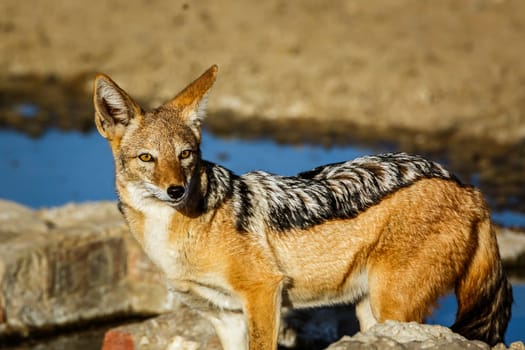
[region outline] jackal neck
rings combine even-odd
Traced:
[[[210,210],[216,209],[223,203],[232,196],[233,190],[233,182],[238,176],[234,175],[230,170],[216,164],[203,160],[201,164],[201,176],[200,191],[201,197],[200,201],[201,205],[200,206],[203,212],[206,212]]]

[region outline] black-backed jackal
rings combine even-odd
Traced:
[[[216,78],[217,67],[213,66],[174,98],[153,111],[145,111],[123,90],[106,75],[97,75],[94,88],[95,120],[99,133],[109,141],[115,160],[116,184],[122,212],[133,234],[152,261],[164,272],[174,291],[186,302],[211,320],[225,349],[276,349],[281,305],[304,307],[341,303],[356,303],[356,310],[362,331],[387,319],[423,322],[440,295],[454,289],[458,300],[457,317],[452,329],[469,338],[482,340],[492,345],[502,341],[511,312],[512,292],[502,268],[495,236],[484,199],[476,189],[462,184],[444,168],[423,158],[400,153],[365,157],[346,162],[322,166],[292,177],[284,177],[258,171],[239,176],[220,166],[200,159],[201,123],[205,115],[206,96]]]

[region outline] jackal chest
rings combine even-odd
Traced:
[[[142,237],[141,244],[144,251],[152,261],[165,274],[171,292],[175,293],[180,300],[194,308],[204,311],[209,311],[215,309],[225,309],[235,311],[241,310],[241,302],[232,292],[229,285],[221,274],[208,264],[204,266],[198,255],[206,255],[206,247],[198,246],[190,239],[191,235],[184,231],[192,228],[178,222],[175,212],[170,208],[157,207],[153,210],[142,210],[143,217],[140,225],[136,225],[135,229],[142,230],[138,236]]]
[[[182,248],[180,242],[173,241],[170,237],[171,226],[173,225],[173,216],[170,210],[159,209],[145,214],[143,221],[143,249],[148,256],[166,275],[170,277],[174,274],[176,270],[180,270],[186,263],[182,258],[183,254],[181,252]]]

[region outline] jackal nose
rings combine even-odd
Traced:
[[[167,190],[167,193],[169,197],[175,200],[177,200],[181,198],[184,194],[185,192],[185,188],[182,186],[169,186]]]

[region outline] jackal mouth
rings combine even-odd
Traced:
[[[158,199],[160,200],[164,203],[169,205],[175,208],[177,208],[179,207],[185,202],[186,196],[178,200],[166,200]]]
[[[167,191],[161,189],[154,185],[150,183],[143,183],[146,190],[144,197],[149,198],[155,199],[173,207],[178,207],[185,202],[188,196],[188,192],[187,186],[183,186],[184,190],[183,194],[179,197],[175,199],[169,196]]]
[[[187,198],[187,191],[186,191],[183,196],[175,200],[176,199],[170,199],[168,200],[160,199],[164,202],[174,207],[178,207],[179,206],[185,202]]]
[[[170,198],[168,199],[163,196],[161,197],[153,194],[149,197],[155,199],[174,208],[178,208],[179,207],[185,202],[187,198],[187,194],[186,194],[180,198],[175,200]]]
[[[164,203],[168,204],[172,206],[178,206],[184,202],[185,202],[187,196],[185,193],[182,197],[175,200],[176,199],[168,199],[154,195],[152,197]]]

